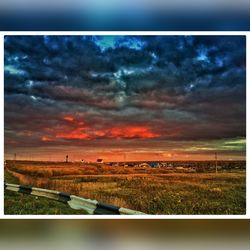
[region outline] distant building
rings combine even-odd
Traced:
[[[150,162],[148,163],[150,167],[155,168],[159,167],[159,166],[158,162]]]
[[[139,167],[145,167],[143,168],[148,167],[149,167],[151,166],[147,163],[141,163],[140,165],[139,163]]]
[[[97,159],[97,163],[103,163],[103,159],[99,159],[101,158]]]

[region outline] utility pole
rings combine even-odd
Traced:
[[[215,152],[215,168],[216,174],[218,172],[217,165],[217,152]]]

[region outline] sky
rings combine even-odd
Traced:
[[[216,151],[220,160],[244,160],[246,151],[246,42],[244,36],[4,36],[4,102],[5,159],[13,159],[15,152],[18,159],[37,160],[64,160],[67,154],[70,160],[81,160],[94,161],[99,157],[107,161],[213,160]]]

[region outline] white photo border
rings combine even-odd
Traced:
[[[250,197],[248,184],[250,181],[250,177],[248,173],[249,169],[249,164],[248,160],[250,155],[249,146],[246,147],[246,215],[137,215],[133,216],[129,215],[4,215],[4,36],[9,35],[18,35],[22,36],[27,35],[104,35],[157,35],[164,35],[168,36],[173,35],[211,35],[224,36],[222,35],[246,36],[246,68],[248,68],[250,60],[250,32],[220,31],[216,32],[206,32],[202,31],[198,32],[190,31],[186,32],[150,31],[90,31],[86,32],[82,31],[73,32],[69,31],[59,32],[55,31],[51,32],[44,31],[40,32],[36,31],[31,32],[21,31],[17,32],[0,32],[0,79],[2,79],[0,94],[0,127],[2,128],[0,132],[0,160],[2,168],[0,174],[0,219],[250,219]],[[249,113],[250,102],[249,97],[250,93],[249,82],[249,74],[246,69],[246,145],[248,144],[249,138],[249,124],[250,120]]]

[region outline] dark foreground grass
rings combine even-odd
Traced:
[[[29,195],[18,193],[11,191],[5,190],[4,203],[4,214],[9,215],[59,215],[63,214],[68,215],[78,214],[76,215],[85,214],[84,211],[76,210],[72,209],[66,204],[41,197],[37,197]],[[14,184],[18,184],[17,179],[7,172],[5,172],[5,181]]]

